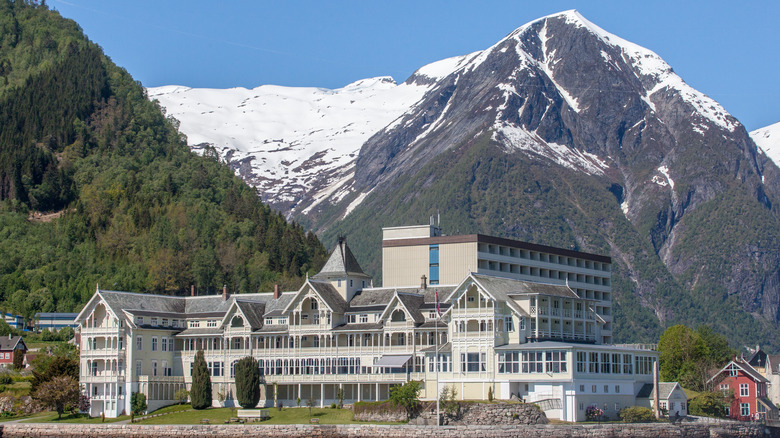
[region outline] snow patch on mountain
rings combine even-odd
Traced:
[[[545,141],[535,133],[531,133],[520,127],[504,123],[494,126],[494,132],[492,136],[492,140],[503,144],[513,149],[546,158],[564,167],[594,175],[603,175],[609,164],[594,154],[577,150],[567,146]]]
[[[418,101],[430,87],[412,84],[397,85],[390,76],[359,80],[340,89],[300,88],[265,85],[253,89],[235,88],[224,90],[191,88],[180,86],[166,86],[147,89],[149,98],[158,100],[168,113],[181,122],[180,130],[187,135],[190,146],[209,144],[247,180],[257,187],[265,201],[295,203],[306,193],[325,189],[332,184],[339,184],[352,167],[363,143],[372,135],[403,114]],[[444,74],[444,65],[427,69],[429,74]],[[455,59],[448,64],[458,64]]]
[[[750,136],[756,144],[760,150],[764,152],[779,168],[780,166],[780,122],[750,132]]]

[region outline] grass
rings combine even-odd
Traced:
[[[13,396],[18,398],[22,396],[30,395],[30,391],[31,383],[28,379],[23,381],[15,381],[11,384],[5,385],[0,385],[1,389],[0,396]]]
[[[349,409],[311,408],[311,417],[308,408],[285,408],[281,411],[273,408],[269,408],[270,419],[256,424],[310,424],[310,417],[319,419],[319,424],[357,424],[362,422],[353,420],[353,412]],[[137,424],[201,424],[201,420],[208,419],[210,424],[224,424],[225,420],[237,417],[235,408],[212,408],[204,410],[179,412],[159,417],[139,421]],[[398,423],[374,423],[378,424],[400,424]],[[153,412],[162,413],[163,409]],[[190,405],[182,405],[187,407]]]
[[[63,414],[61,419],[58,420],[58,416],[56,412],[44,412],[33,416],[29,419],[21,422],[22,423],[83,423],[92,424],[106,422],[104,423],[111,423],[125,420],[129,420],[130,416],[121,416],[117,418],[105,418],[104,422],[100,417],[89,418],[84,414]]]

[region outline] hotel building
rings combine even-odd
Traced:
[[[518,399],[538,403],[550,418],[582,422],[587,406],[596,405],[613,417],[623,407],[636,405],[638,391],[651,380],[657,352],[612,346],[611,261],[609,257],[482,235],[446,236],[435,226],[389,227],[383,230],[383,287],[374,287],[343,239],[339,241],[323,268],[295,291],[257,293],[178,297],[98,290],[77,317],[81,332],[81,380],[92,399],[91,414],[114,417],[130,410],[130,392],[144,392],[150,411],[174,402],[174,391],[191,386],[191,367],[197,350],[204,350],[213,383],[214,405],[235,405],[234,364],[246,355],[257,358],[263,378],[260,406],[296,406],[296,399],[314,399],[321,407],[335,401],[340,388],[346,403],[387,399],[391,387],[413,380],[423,381],[422,399],[433,400],[445,386],[455,390],[459,399]]]

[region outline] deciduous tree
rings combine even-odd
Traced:
[[[62,413],[79,405],[80,388],[77,380],[70,376],[58,376],[39,385],[33,396],[42,405],[54,410],[58,413],[58,420]]]

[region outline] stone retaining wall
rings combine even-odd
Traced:
[[[530,425],[521,427],[505,425],[487,426],[431,426],[355,424],[351,425],[160,425],[110,424],[17,424],[0,425],[0,437],[16,438],[27,437],[31,438],[136,437],[195,437],[244,438],[252,436],[296,438],[312,437],[333,438],[453,438],[457,437],[476,438],[494,437],[499,438],[556,438],[560,437],[579,438],[610,438],[625,437],[648,438],[724,438],[728,437],[749,438],[780,437],[776,429],[752,423],[724,424],[687,424],[679,426],[666,423],[654,424],[554,425]]]

